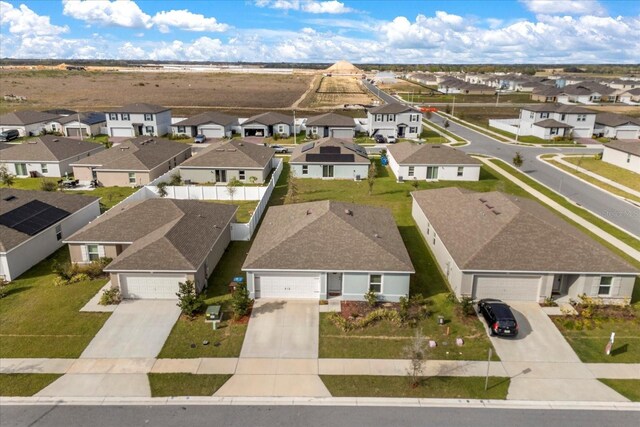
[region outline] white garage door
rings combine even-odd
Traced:
[[[134,136],[134,132],[132,128],[111,128],[111,136],[116,137],[132,137]]]
[[[219,127],[200,127],[200,132],[204,135],[209,138],[221,138],[225,136],[224,133],[223,129]]]
[[[332,129],[331,132],[331,136],[337,138],[352,138],[354,135],[354,131],[351,129]]]
[[[186,280],[185,275],[157,274],[120,274],[119,276],[121,291],[123,298],[140,299],[177,299],[176,293],[178,292],[178,283]]]
[[[474,281],[473,294],[473,298],[477,300],[485,298],[494,298],[509,301],[538,301],[539,292],[540,276],[475,276]]]
[[[297,299],[319,299],[320,293],[320,278],[318,274],[301,274],[291,275],[284,274],[280,275],[256,275],[254,281],[257,298],[274,298]]]
[[[634,130],[618,130],[616,133],[616,137],[619,139],[636,139],[638,136],[638,131]]]

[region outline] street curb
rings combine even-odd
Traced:
[[[184,405],[246,406],[327,406],[378,407],[452,407],[469,409],[473,408],[498,409],[577,410],[636,411],[640,411],[640,402],[575,402],[503,400],[451,399],[395,398],[342,398],[338,397],[318,398],[288,397],[227,397],[185,396],[186,397],[130,398],[117,397],[83,398],[6,397],[0,397],[0,405],[39,405],[72,406],[80,405],[91,406]]]

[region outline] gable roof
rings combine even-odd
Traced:
[[[545,104],[535,105],[530,105],[522,108],[522,110],[538,112],[551,112],[562,113],[585,114],[596,114],[596,111],[592,110],[582,107],[572,105],[558,104],[554,104],[549,103]]]
[[[389,271],[413,273],[414,269],[393,217],[388,209],[326,200],[313,202],[269,207],[242,268],[246,270],[272,269],[277,270],[365,271]]]
[[[139,137],[126,141],[117,146],[108,149],[90,157],[86,158],[72,164],[72,166],[93,166],[98,170],[148,171],[166,162],[180,154],[191,150],[191,147],[185,144],[165,139],[145,136]]]
[[[149,114],[158,113],[170,110],[170,108],[154,104],[144,103],[132,103],[119,107],[106,110],[108,112],[131,113],[145,113]]]
[[[533,125],[544,128],[572,128],[572,126],[554,119],[545,119],[534,123]]]
[[[242,123],[242,126],[253,123],[256,123],[269,126],[282,123],[289,124],[293,124],[293,117],[285,115],[280,113],[274,112],[267,112],[249,117],[246,121]]]
[[[54,121],[59,118],[59,115],[36,111],[24,110],[0,115],[0,125],[12,125],[21,126],[38,123]]]
[[[640,142],[634,141],[622,141],[616,140],[618,141],[611,141],[605,144],[604,147],[620,151],[637,156],[640,156]]]
[[[369,109],[369,112],[373,114],[399,114],[405,112],[410,112],[421,113],[415,109],[404,104],[397,102],[399,103],[392,103],[386,104],[376,107]]]
[[[92,242],[131,243],[108,267],[106,271],[158,270],[169,271],[194,271],[203,263],[212,247],[228,223],[235,218],[237,206],[190,200],[184,200],[153,198],[119,206],[108,211],[64,241],[69,243]]]
[[[262,169],[270,163],[275,154],[274,149],[269,147],[240,140],[232,140],[228,142],[220,144],[212,144],[208,147],[181,164],[181,168],[198,167],[214,167],[237,168],[258,168]]]
[[[238,120],[237,118],[219,112],[213,111],[208,111],[186,119],[176,123],[173,123],[172,126],[198,126],[203,124],[212,123],[224,126],[232,125],[233,124],[237,124]]]
[[[355,128],[355,122],[353,118],[339,114],[333,113],[326,113],[324,114],[315,116],[308,118],[306,122],[306,126],[319,126],[342,127],[346,127]]]
[[[537,202],[526,198],[520,198],[500,192],[483,193],[467,191],[454,187],[412,192],[412,196],[453,258],[460,269],[482,271],[568,272],[585,273],[636,273],[637,269]]]
[[[22,190],[11,188],[0,188],[0,215],[10,212],[26,204],[34,201],[38,201],[63,210],[72,214],[89,205],[99,200],[99,198],[95,197],[59,192],[50,192],[26,190]],[[0,227],[0,252],[5,252],[34,237],[1,224]]]
[[[296,146],[292,151],[289,162],[290,164],[313,163],[356,163],[369,164],[370,161],[364,148],[345,139],[328,137],[311,142]],[[334,147],[332,149],[326,147]],[[312,157],[308,157],[311,153]],[[323,161],[322,157],[326,157]]]
[[[83,113],[80,113],[79,116],[80,123],[90,125],[92,125],[103,122],[106,122],[106,114],[99,112],[87,112]],[[78,121],[78,114],[73,114],[61,118],[56,121],[62,124],[66,124]]]
[[[616,127],[629,124],[640,126],[640,118],[636,118],[624,115],[617,114],[611,113],[597,113],[595,123],[605,125],[605,126]]]
[[[69,159],[78,156],[82,156],[87,153],[94,150],[100,149],[102,145],[92,142],[79,140],[51,135],[45,135],[33,138],[18,144],[9,144],[4,148],[0,149],[0,158],[4,161],[51,161],[55,162]]]
[[[390,145],[387,149],[390,155],[392,155],[396,162],[401,165],[480,165],[481,162],[452,147],[436,144],[416,144],[408,142],[403,142],[398,144]]]

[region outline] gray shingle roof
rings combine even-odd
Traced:
[[[119,145],[77,162],[73,165],[95,166],[95,169],[100,170],[147,171],[152,169],[187,151],[191,150],[190,146],[182,143],[155,137],[142,136],[124,142]]]
[[[480,165],[481,162],[456,149],[447,146],[435,144],[415,144],[408,142],[402,142],[388,147],[388,152],[391,154],[398,164],[405,165]]]
[[[307,143],[294,147],[289,162],[293,164],[310,163],[323,163],[318,161],[307,161],[307,154],[321,154],[321,147],[336,147],[339,149],[339,153],[334,154],[352,154],[354,157],[354,163],[370,164],[370,161],[363,148],[349,140],[331,137],[327,137],[316,141]],[[312,146],[312,148],[307,149]]]
[[[606,147],[627,153],[638,156],[640,156],[640,142],[634,141],[612,141],[604,145]]]
[[[453,187],[413,192],[412,195],[458,266],[463,270],[547,272],[605,273],[636,273],[637,269],[537,202],[526,198],[519,198],[499,192],[478,193]]]
[[[266,165],[270,163],[275,153],[274,149],[257,144],[240,140],[232,140],[228,142],[220,144],[212,144],[204,150],[189,159],[181,164],[181,168],[198,167],[248,168],[246,169],[255,168],[263,169]]]
[[[99,112],[86,112],[79,114],[80,120],[81,123],[89,125],[92,125],[103,122],[106,122],[106,114]],[[78,121],[78,114],[74,114],[61,118],[56,121],[62,124],[67,124],[71,122]]]
[[[69,159],[75,157],[83,156],[90,151],[101,149],[101,145],[96,143],[51,135],[43,135],[43,136],[32,138],[20,144],[11,144],[0,150],[0,158],[4,161],[50,161],[55,162]]]
[[[572,105],[558,104],[542,104],[538,105],[531,105],[521,108],[526,111],[545,112],[569,113],[580,114],[596,114],[596,111],[592,110],[582,107]]]
[[[242,268],[244,270],[272,269],[279,270],[363,271],[392,271],[413,273],[414,269],[393,217],[388,209],[333,201],[319,201],[313,202],[269,207]]]
[[[109,211],[68,238],[65,242],[111,242],[132,243],[108,266],[107,271],[157,270],[170,271],[193,271],[200,266],[227,224],[235,218],[238,206],[197,201],[154,198],[119,206]]]
[[[254,123],[256,123],[269,126],[282,123],[285,124],[293,124],[293,117],[285,115],[280,113],[274,112],[266,112],[251,117],[246,120],[242,125],[242,126]]]
[[[230,125],[237,124],[238,118],[227,115],[223,113],[212,111],[208,111],[189,118],[176,123],[173,123],[172,126],[198,126],[203,124],[212,123],[224,126],[228,126]]]
[[[554,119],[545,119],[534,123],[534,125],[539,127],[546,128],[572,128],[572,126]]]
[[[57,115],[43,112],[24,110],[26,111],[19,111],[0,115],[0,125],[9,125],[21,126],[38,123],[53,121],[60,117]]]
[[[0,188],[0,215],[4,214],[13,210],[32,201],[37,200],[68,212],[73,213],[95,202],[100,199],[95,197],[57,192],[49,192],[26,190],[22,190],[10,188]],[[0,224],[0,251],[4,252],[12,249],[22,243],[33,237],[26,234]],[[6,199],[13,195],[15,199],[7,200]]]
[[[370,114],[397,114],[405,112],[411,112],[420,113],[419,111],[413,108],[408,106],[401,103],[389,103],[391,104],[386,104],[376,107],[369,109]]]
[[[629,124],[640,126],[640,118],[636,118],[624,115],[617,114],[611,113],[597,113],[595,121],[596,124],[601,124],[607,126],[615,127],[624,125]]]
[[[308,118],[306,122],[306,126],[319,126],[342,127],[348,127],[355,128],[355,123],[354,118],[334,113],[328,113],[316,116]]]
[[[170,108],[158,105],[146,103],[132,103],[134,104],[123,105],[125,106],[109,109],[108,108],[107,112],[132,113],[145,113],[149,114],[158,113],[170,110]]]

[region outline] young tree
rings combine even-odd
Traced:
[[[242,183],[237,178],[233,177],[227,184],[227,190],[232,202],[234,199],[234,197],[237,192],[237,187],[239,187]]]
[[[168,185],[168,183],[166,182],[160,182],[159,184],[158,182],[157,188],[159,197],[163,198],[167,196],[168,194],[168,192],[166,188]]]
[[[240,318],[247,314],[252,301],[249,296],[249,292],[245,283],[238,283],[232,295],[231,303],[233,312],[236,319]]]
[[[515,155],[512,161],[514,166],[518,168],[519,168],[523,165],[524,161],[524,160],[520,152],[518,150]]]
[[[173,186],[178,186],[182,185],[182,179],[180,174],[179,171],[178,171],[173,174],[172,174],[170,179],[168,185]]]
[[[4,186],[10,187],[14,184],[15,180],[15,176],[9,172],[6,166],[2,165],[1,167],[0,165],[0,183],[1,181]]]
[[[195,285],[193,281],[188,280],[183,283],[179,282],[179,292],[175,294],[178,298],[178,302],[177,305],[185,315],[192,319],[200,311],[201,311],[204,305],[204,299],[201,295],[197,295]]]
[[[293,169],[290,169],[287,181],[287,187],[288,187],[286,196],[285,201],[288,204],[292,203],[296,203],[298,195],[298,191],[297,180],[295,172]]]
[[[371,195],[373,190],[373,186],[374,186],[377,175],[377,171],[376,167],[375,160],[370,163],[370,165],[368,171],[367,181],[368,183],[369,195]]]
[[[427,352],[426,339],[422,334],[420,329],[416,329],[415,334],[408,345],[404,349],[404,355],[410,362],[407,372],[411,380],[412,387],[415,388],[419,386],[424,373],[424,363],[427,359]]]

